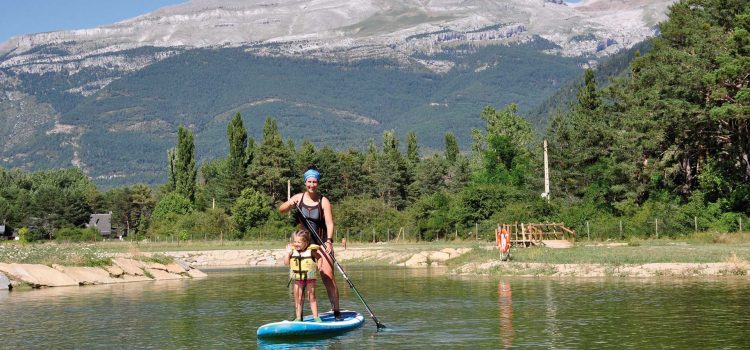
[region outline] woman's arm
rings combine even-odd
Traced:
[[[324,214],[325,223],[326,223],[328,241],[329,240],[332,242],[334,241],[334,234],[335,232],[334,227],[334,223],[332,213],[332,207],[329,201],[326,197],[323,197],[322,202],[322,207]],[[330,247],[332,248],[332,243]]]
[[[299,196],[300,198],[301,194],[295,194],[295,195],[291,197],[288,201],[283,202],[278,208],[278,209],[280,213],[284,213],[295,207],[299,201]]]

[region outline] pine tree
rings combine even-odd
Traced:
[[[407,135],[407,159],[411,166],[416,166],[419,162],[420,158],[419,157],[419,148],[416,133],[411,130]]]
[[[481,147],[477,146],[481,161],[481,167],[479,173],[479,180],[483,182],[496,183],[503,183],[507,185],[520,185],[525,182],[526,172],[529,161],[529,154],[528,147],[534,135],[530,124],[516,113],[517,108],[515,104],[510,104],[500,111],[496,111],[493,107],[487,105],[480,115],[486,121],[486,135],[480,135],[484,143]]]
[[[407,190],[410,180],[406,168],[406,163],[398,148],[398,140],[395,135],[395,131],[385,131],[383,134],[383,145],[382,152],[376,159],[373,178],[378,196],[390,205],[399,208],[405,207],[407,196]]]
[[[273,202],[286,199],[286,195],[287,181],[293,179],[294,160],[293,156],[288,147],[284,142],[274,119],[270,117],[266,119],[263,131],[263,136],[260,144],[253,152],[253,162],[250,166],[251,181],[255,189],[260,191],[270,197]]]
[[[445,150],[445,158],[448,162],[451,165],[455,164],[459,153],[459,148],[457,140],[455,136],[452,132],[446,132],[444,136]]]

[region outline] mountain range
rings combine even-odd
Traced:
[[[42,33],[14,37],[0,45],[0,166],[36,170],[77,165],[104,187],[141,182],[152,184],[163,182],[166,176],[166,150],[175,144],[177,126],[186,125],[194,131],[199,161],[226,156],[226,124],[237,113],[241,113],[251,136],[259,139],[265,118],[275,118],[283,135],[299,144],[304,138],[316,144],[364,149],[369,138],[378,140],[383,131],[393,129],[401,136],[415,130],[424,152],[440,150],[445,131],[454,131],[464,148],[469,144],[471,128],[482,126],[479,113],[484,106],[517,103],[522,114],[535,108],[591,66],[656,34],[672,0],[586,0],[569,3],[559,0],[462,0],[418,1],[337,0],[287,1],[194,0],[113,24],[89,29]],[[546,120],[531,120],[539,128]]]

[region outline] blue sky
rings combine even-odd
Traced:
[[[89,28],[112,23],[150,12],[164,6],[187,2],[187,0],[0,0],[0,42],[4,42],[13,36],[41,32]]]

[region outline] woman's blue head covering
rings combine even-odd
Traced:
[[[321,175],[320,172],[314,169],[308,169],[304,174],[304,176],[305,182],[308,178],[313,177],[317,180],[320,180]]]

